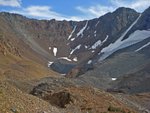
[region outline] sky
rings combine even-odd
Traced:
[[[0,12],[4,12],[17,13],[25,16],[31,18],[41,19],[45,19],[50,20],[50,19],[63,20],[72,20],[77,21],[86,20],[90,19],[97,18],[109,12],[113,12],[114,11],[119,7],[126,7],[134,9],[139,12],[143,12],[144,10],[150,6],[150,0],[0,0]]]

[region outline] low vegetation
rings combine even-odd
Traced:
[[[119,107],[114,107],[110,105],[108,108],[109,113],[110,112],[114,112],[117,113],[115,112],[124,113],[130,113],[132,112],[128,111],[127,112],[121,108]]]

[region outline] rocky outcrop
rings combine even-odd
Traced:
[[[68,112],[76,111],[78,113],[84,113],[88,112],[97,113],[101,113],[111,111],[109,107],[119,110],[121,113],[122,111],[127,112],[132,112],[134,113],[134,111],[126,107],[120,102],[118,101],[111,95],[98,89],[93,89],[92,87],[82,86],[76,86],[71,80],[62,78],[58,79],[51,78],[47,78],[45,82],[45,80],[40,81],[43,83],[40,83],[36,86],[35,86],[31,92],[31,94],[43,99],[50,103],[50,104],[59,108],[63,108],[62,111]],[[110,101],[111,99],[111,103]]]

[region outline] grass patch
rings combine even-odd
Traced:
[[[114,107],[110,105],[108,108],[108,111],[111,112],[117,112],[126,113],[123,109],[116,107]]]
[[[1,89],[0,91],[0,95],[4,94],[3,93]]]

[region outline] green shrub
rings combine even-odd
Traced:
[[[118,112],[127,113],[125,111],[120,108],[116,107],[114,107],[110,105],[108,108],[108,111],[113,112]]]

